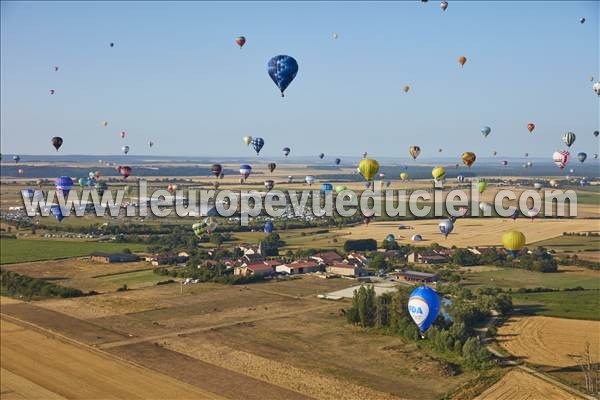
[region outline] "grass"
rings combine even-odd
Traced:
[[[467,274],[463,283],[468,286],[491,286],[510,289],[541,287],[557,289],[571,288],[580,286],[586,289],[600,289],[600,272],[590,270],[568,271],[553,273],[547,273],[535,272],[513,268],[499,268],[499,270],[478,272],[472,272]]]
[[[111,284],[119,286],[127,285],[129,287],[134,287],[144,285],[152,284],[169,279],[170,278],[154,274],[153,270],[144,270],[142,271],[134,271],[94,278],[94,281]]]
[[[578,190],[577,193],[577,203],[580,204],[593,205],[600,206],[600,195],[597,193],[592,193],[584,191]]]
[[[585,251],[600,250],[600,236],[574,236],[560,236],[533,243],[528,247],[541,246],[552,250],[561,251]]]
[[[600,290],[586,290],[584,291],[554,292],[532,293],[515,293],[512,295],[514,305],[524,307],[524,309],[537,315],[575,319],[596,320],[600,320]]]
[[[140,244],[124,243],[112,243],[90,242],[71,240],[41,240],[19,239],[2,239],[0,242],[0,264],[6,264],[75,257],[87,256],[94,252],[120,252],[127,248],[133,251],[143,251],[146,247]]]

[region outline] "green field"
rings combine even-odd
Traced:
[[[280,249],[280,253],[284,253],[289,249],[304,249],[313,248],[317,249],[322,248],[339,249],[343,248],[344,240],[333,241],[335,238],[343,235],[343,232],[336,229],[316,228],[284,230],[277,232],[286,245]],[[241,243],[256,244],[266,235],[262,232],[238,232],[233,234],[234,239],[236,243]],[[329,232],[317,233],[316,232],[327,230]]]
[[[580,286],[586,289],[600,289],[600,272],[591,270],[571,271],[552,273],[533,272],[514,268],[499,268],[498,270],[482,272],[473,272],[466,274],[463,284],[467,286],[491,286],[510,289],[541,287],[559,289],[572,288]]]
[[[153,270],[144,270],[142,271],[136,271],[117,274],[94,278],[93,280],[102,284],[106,283],[118,286],[126,285],[130,288],[134,287],[152,285],[160,281],[164,281],[170,279],[169,277],[162,276],[154,274]]]
[[[128,247],[131,251],[145,251],[146,245],[126,243],[112,243],[90,242],[71,240],[42,240],[20,239],[2,239],[0,242],[0,264],[5,264],[56,259],[74,257],[87,256],[94,252],[119,252]]]
[[[539,246],[558,251],[585,251],[600,250],[600,236],[574,236],[561,236],[537,242],[531,244],[530,247]]]
[[[536,315],[576,319],[596,320],[600,320],[600,290],[586,290],[582,291],[531,293],[516,293],[512,295],[514,305],[523,307],[527,312],[531,312]]]

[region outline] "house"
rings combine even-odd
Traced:
[[[239,248],[245,256],[246,255],[262,254],[262,240],[257,248],[257,246],[243,245],[245,244],[243,244],[239,246]]]
[[[300,260],[285,264],[277,265],[275,268],[276,271],[280,273],[285,273],[291,275],[315,272],[319,271],[321,268],[319,264],[315,261],[309,260]]]
[[[330,273],[330,274],[343,276],[354,277],[360,276],[362,273],[362,268],[358,266],[353,265],[344,263],[336,263],[326,267],[326,272]]]
[[[245,263],[250,264],[263,262],[264,258],[261,254],[257,253],[246,253],[248,254],[244,254],[240,260],[241,263]]]
[[[264,263],[255,263],[253,264],[245,264],[241,266],[235,267],[234,271],[234,275],[243,276],[270,276],[274,274],[274,268]]]
[[[441,255],[437,254],[432,251],[426,252],[413,252],[407,255],[407,261],[412,263],[433,264],[437,264],[444,263],[448,261],[448,257]]]
[[[111,253],[95,252],[91,254],[91,260],[95,262],[104,263],[113,263],[132,262],[140,260],[138,256],[134,254],[124,253]]]
[[[344,259],[338,254],[334,251],[327,251],[325,252],[321,252],[317,253],[310,257],[312,259],[323,265],[332,265],[336,263],[341,263]]]
[[[366,266],[368,262],[368,258],[362,254],[360,253],[353,252],[349,254],[348,254],[345,261],[349,264],[355,265],[360,267],[364,267]]]
[[[398,277],[403,277],[407,281],[414,281],[424,283],[432,283],[438,281],[438,276],[435,274],[406,270],[408,271],[400,271],[397,273]]]

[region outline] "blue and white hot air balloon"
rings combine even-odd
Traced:
[[[274,228],[274,226],[272,222],[271,221],[267,221],[264,225],[264,232],[267,234],[269,234],[273,232]]]
[[[34,196],[34,191],[31,189],[26,189],[22,190],[22,195],[24,199],[32,199]]]
[[[259,155],[260,150],[261,150],[264,145],[264,139],[258,137],[252,139],[251,144],[257,155]]]
[[[57,205],[53,205],[52,207],[51,205],[51,211],[55,218],[60,222],[64,219],[64,217],[62,213],[61,207]]]
[[[422,286],[415,289],[410,295],[408,303],[408,311],[412,318],[419,328],[420,332],[423,333],[427,330],[436,319],[440,309],[440,300],[436,291],[426,286]]]
[[[445,235],[446,238],[452,232],[454,227],[453,223],[449,218],[448,220],[442,221],[439,225],[439,229],[441,233]]]
[[[63,196],[67,196],[69,192],[73,186],[73,181],[71,177],[67,176],[61,176],[55,180],[55,186],[58,192],[62,192]]]
[[[321,192],[327,193],[332,191],[333,189],[333,188],[332,184],[328,183],[324,183],[322,184],[321,185]]]
[[[281,93],[281,96],[284,97],[284,92],[295,77],[298,71],[298,65],[296,61],[293,57],[285,55],[277,55],[269,60],[267,67],[268,73],[272,80],[278,87]]]

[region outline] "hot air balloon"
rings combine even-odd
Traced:
[[[438,153],[440,153],[444,150],[442,148],[438,148]]]
[[[410,86],[408,85],[404,85],[403,89],[404,93],[408,93],[410,89]]]
[[[379,178],[383,180],[385,177],[385,173],[381,172],[383,173],[379,173]]]
[[[528,123],[527,128],[530,133],[532,133],[535,128],[535,124],[533,123]]]
[[[532,167],[532,165],[533,165],[531,161],[528,161],[526,164],[526,166],[529,167],[527,168]]]
[[[274,228],[274,226],[272,222],[271,221],[267,221],[264,225],[264,232],[267,234],[269,234],[273,232]]]
[[[58,66],[54,66],[53,68],[55,72],[58,72],[59,68]]]
[[[403,181],[407,181],[409,178],[409,174],[405,172],[401,172],[403,173],[400,173],[400,179]]]
[[[24,170],[22,169],[18,169],[18,171],[17,171],[19,175],[23,175],[24,174]]]
[[[456,179],[457,179],[458,182],[464,182],[464,178],[465,179],[463,175],[458,175]]]
[[[321,192],[326,193],[330,192],[334,189],[333,188],[332,184],[328,183],[324,183],[322,184],[321,185]]]
[[[61,176],[55,180],[55,186],[58,192],[62,192],[63,196],[67,196],[69,192],[73,186],[73,181],[71,177],[67,176]]]
[[[595,93],[599,96],[600,96],[600,82],[595,82],[592,87]]]
[[[253,138],[251,142],[253,148],[256,152],[256,153],[258,156],[260,151],[264,145],[264,140],[261,138],[256,137],[258,138]]]
[[[365,151],[363,154],[363,158],[367,158],[368,153]]]
[[[371,182],[379,170],[379,165],[377,161],[372,159],[364,159],[360,161],[360,162],[358,167],[359,171],[364,178],[368,181]]]
[[[580,152],[577,154],[577,158],[582,164],[587,158],[587,154],[584,152]]]
[[[586,178],[582,178],[579,183],[581,187],[585,187],[589,183]]]
[[[314,184],[315,178],[313,176],[309,175],[308,174],[305,178],[305,182],[310,186],[311,186],[313,182]]]
[[[223,169],[221,164],[213,164],[211,167],[211,171],[214,176],[218,178],[219,178],[221,174]]]
[[[439,227],[440,232],[445,235],[445,239],[452,232],[454,228],[454,223],[450,220],[445,220],[440,223],[438,227]]]
[[[341,159],[339,158],[335,158],[334,162],[335,162],[336,165],[339,165],[341,163]]]
[[[593,135],[596,137],[598,137],[600,133],[600,131],[596,130],[593,132]]]
[[[128,154],[129,150],[130,152],[130,147],[126,145],[127,146],[123,146],[122,149],[122,150],[124,154]]]
[[[19,155],[15,155],[14,157],[13,155],[13,161],[14,159],[15,163],[18,163],[20,160],[21,159]]]
[[[538,182],[535,182],[537,183],[533,183],[535,184],[533,185],[535,189],[539,191],[540,189],[541,191],[542,185],[542,184]]]
[[[493,151],[492,153],[494,157],[495,156],[497,155],[497,151]]]
[[[56,136],[51,139],[51,142],[54,148],[58,151],[60,147],[61,147],[63,143],[63,139],[60,137]]]
[[[243,139],[244,144],[248,145],[247,146],[251,144],[253,139],[251,136],[244,136]]]
[[[549,184],[550,186],[555,188],[558,187],[558,182],[554,179],[553,179],[549,181]]]
[[[533,208],[527,211],[528,216],[532,219],[530,220],[533,221],[534,217],[538,215],[540,210]]]
[[[149,147],[153,147],[154,143],[153,141],[149,141],[148,143]]]
[[[61,207],[57,205],[53,205],[52,207],[51,205],[51,211],[55,218],[60,222],[64,219],[64,215],[63,215]]]
[[[486,181],[482,180],[478,182],[477,187],[480,194],[483,193],[486,189],[488,185],[488,183]]]
[[[581,24],[585,23],[586,19],[583,17],[581,17],[579,21]]]
[[[440,9],[441,7],[442,11],[445,11],[448,7],[448,2],[446,1],[441,1],[440,4]]]
[[[118,172],[122,175],[124,179],[128,178],[131,174],[132,172],[132,168],[129,166],[125,166],[119,165],[117,168]]]
[[[418,234],[414,234],[416,235],[412,235],[411,238],[412,241],[422,241],[423,239],[422,240],[422,235]]]
[[[55,94],[55,90],[53,89],[52,89],[48,91],[51,93],[49,94],[54,95]]]
[[[288,176],[288,183],[292,183],[293,181],[293,176],[289,175],[291,176]]]
[[[240,174],[243,180],[245,181],[249,176],[252,170],[252,167],[249,165],[241,165],[239,169]]]
[[[464,56],[460,56],[458,59],[459,64],[460,64],[462,68],[467,61],[467,58]]]
[[[264,182],[264,186],[267,191],[270,191],[274,186],[274,181],[272,180],[265,180]]]
[[[475,153],[471,152],[464,152],[463,154],[462,152],[461,158],[464,164],[470,168],[476,160],[476,156]]]
[[[445,177],[446,173],[446,171],[444,167],[437,167],[433,168],[431,173],[434,180],[437,182],[443,181]]]
[[[284,92],[289,85],[294,79],[298,71],[298,64],[294,58],[286,55],[278,55],[270,59],[267,66],[268,74],[279,89],[283,98],[284,96]]]
[[[101,195],[105,192],[104,191],[108,190],[108,186],[107,185],[105,182],[98,182],[95,184],[95,188],[99,195]]]
[[[502,167],[503,166],[507,166],[508,165],[508,161],[504,160],[501,162]]]
[[[520,215],[520,211],[517,209],[516,209],[511,216],[514,222]]]
[[[481,132],[485,139],[491,132],[491,128],[488,126],[483,126],[485,127],[481,128]]]
[[[272,173],[276,168],[276,163],[268,163],[267,166],[270,172]]]
[[[114,43],[112,41],[109,45],[110,47],[114,47]]]
[[[28,199],[32,199],[34,195],[34,191],[31,189],[25,189],[21,191],[22,195],[22,197]]]
[[[199,222],[197,223],[195,223],[192,225],[192,229],[194,233],[197,237],[201,237],[204,233],[206,228],[204,224]]]
[[[597,159],[598,158],[598,154],[596,153],[595,152],[592,156],[593,159]]]
[[[566,132],[562,137],[562,141],[569,147],[574,143],[576,139],[576,135],[572,132]]]
[[[238,36],[235,40],[236,44],[238,45],[240,49],[243,47],[246,42],[246,38],[243,36]]]
[[[413,145],[415,146],[410,146],[409,151],[409,153],[414,160],[418,157],[421,152],[421,150],[419,146]]]
[[[79,177],[78,182],[79,186],[83,188],[85,185],[86,187],[86,180],[87,182],[86,178],[82,178],[84,177],[80,178]]]
[[[568,151],[562,150],[554,152],[553,156],[553,160],[556,165],[562,170],[568,163],[570,154]]]
[[[480,210],[485,214],[483,215],[491,214],[492,208],[492,207],[489,203],[485,202],[481,202],[479,205]]]
[[[284,154],[285,157],[287,157],[291,151],[292,150],[288,147],[284,147],[282,150]]]
[[[335,185],[335,190],[336,194],[340,194],[338,193],[342,192],[347,189],[346,186],[340,185],[336,186]]]
[[[42,186],[45,182],[46,181],[42,178],[38,178],[36,181],[36,182],[38,186]]]
[[[169,184],[167,188],[167,191],[172,194],[174,192],[177,190],[177,185],[171,184]]]
[[[107,127],[108,123],[107,121],[102,121],[101,125],[104,127]]]
[[[126,132],[125,131],[121,131],[120,136],[123,140],[124,139],[126,135]]]
[[[408,303],[408,311],[414,321],[422,334],[431,326],[437,317],[440,307],[440,301],[436,291],[426,286],[422,286],[415,289],[410,295]]]
[[[385,238],[384,240],[387,242],[394,242],[395,240],[395,236],[392,234],[388,234]]]
[[[514,257],[518,254],[520,250],[522,250],[525,244],[526,240],[525,236],[522,232],[514,230],[505,232],[502,236],[502,242],[504,247],[508,252],[508,253]]]
[[[319,159],[323,159],[325,155],[323,154],[325,153],[321,153],[318,155]]]

